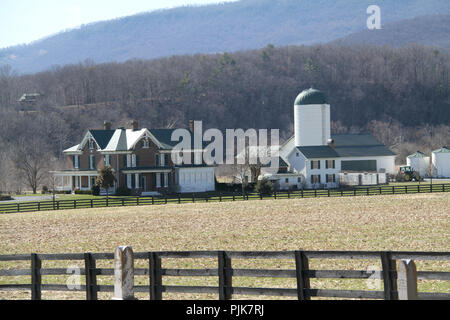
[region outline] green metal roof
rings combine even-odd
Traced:
[[[297,147],[298,150],[306,157],[310,159],[313,158],[338,158],[339,154],[329,146],[304,146],[302,147]]]
[[[408,158],[425,158],[428,156],[423,153],[419,151],[416,151],[416,152],[408,156]]]
[[[443,147],[432,152],[435,153],[450,153],[450,150],[445,146],[443,146]]]
[[[107,146],[115,131],[116,130],[89,130],[90,133],[97,143],[101,149],[103,149]]]
[[[330,136],[334,140],[335,150],[340,157],[377,156],[392,156],[397,155],[379,141],[373,136],[369,134],[338,134]]]
[[[325,94],[319,90],[311,88],[301,92],[297,97],[295,101],[294,105],[303,105],[322,104],[327,104],[328,100]]]

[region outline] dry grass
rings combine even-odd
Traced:
[[[199,250],[318,250],[389,250],[426,251],[450,251],[450,195],[444,194],[428,194],[342,198],[299,199],[196,204],[94,209],[0,215],[0,224],[2,228],[0,254],[83,252],[112,252],[117,245],[131,245],[135,251]],[[364,270],[375,261],[346,261],[312,260],[312,268],[335,269],[343,267]],[[295,280],[238,278],[233,284],[245,286],[284,286],[295,287]],[[365,283],[360,280],[313,280],[314,287],[331,288],[364,289]],[[234,261],[233,265],[246,268],[293,268],[292,261]],[[216,266],[214,260],[189,260],[163,261],[166,267],[196,268]],[[217,278],[165,278],[166,284],[205,285],[217,285]],[[450,292],[450,287],[447,282],[423,281],[419,290]],[[419,270],[449,270],[450,263],[437,263],[418,262]],[[28,293],[2,292],[0,298],[29,298]],[[208,295],[185,295],[167,294],[164,298],[216,298]],[[80,295],[45,293],[43,297],[70,298],[85,297]],[[47,283],[64,283],[64,277],[45,277]],[[9,279],[2,277],[0,283],[11,281],[18,283],[26,281],[29,277]],[[148,284],[148,278],[137,279],[138,284]],[[111,279],[105,276],[103,284],[111,283]],[[54,262],[46,262],[46,266],[55,266]],[[18,262],[15,266],[29,267]],[[0,268],[8,267],[3,263]],[[106,298],[110,295],[101,294]]]

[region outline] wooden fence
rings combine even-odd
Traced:
[[[217,294],[220,300],[228,300],[237,295],[278,296],[296,297],[301,300],[308,300],[314,297],[337,298],[356,298],[398,300],[406,297],[422,299],[450,299],[450,293],[428,292],[417,292],[417,280],[435,280],[450,281],[450,272],[421,271],[404,274],[397,265],[403,264],[406,258],[415,261],[423,260],[442,261],[450,261],[450,252],[391,252],[337,251],[300,251],[266,252],[209,251],[199,252],[145,252],[133,253],[130,247],[118,247],[130,249],[131,270],[118,270],[118,262],[126,264],[123,257],[117,258],[117,253],[49,254],[1,255],[0,262],[25,260],[31,262],[31,269],[14,269],[0,270],[0,290],[31,290],[31,299],[40,300],[42,291],[85,291],[87,300],[98,300],[98,292],[118,292],[113,285],[98,285],[97,276],[115,276],[115,284],[121,281],[125,283],[121,276],[125,274],[133,279],[141,276],[149,278],[149,285],[131,285],[131,296],[136,292],[147,292],[152,300],[162,300],[164,293],[198,293]],[[42,262],[48,260],[84,260],[85,267],[79,271],[85,278],[85,284],[77,288],[70,288],[65,284],[43,284],[42,277],[53,275],[67,275],[67,269],[59,268],[48,269],[42,268]],[[383,291],[359,290],[334,290],[311,288],[310,279],[382,279]],[[309,267],[311,259],[363,259],[381,262],[382,270],[378,271],[356,270],[313,270]],[[233,279],[237,277],[246,277],[291,278],[296,279],[297,288],[262,288],[233,286]],[[233,259],[263,259],[290,260],[295,263],[295,269],[290,270],[242,269],[233,267]],[[218,268],[208,269],[172,269],[162,268],[162,259],[200,259],[198,258],[216,259]],[[218,277],[218,286],[177,286],[163,285],[163,277]],[[1,279],[12,276],[31,276],[31,284],[5,284]],[[100,260],[110,260],[116,258],[115,269],[97,268],[95,263]],[[134,260],[146,260],[148,268],[134,268]],[[415,269],[414,262],[408,261],[408,266],[412,263]],[[407,293],[412,289],[413,294]],[[121,280],[117,281],[118,275]]]
[[[425,193],[450,192],[450,184],[426,184],[424,185],[380,186],[366,187],[361,187],[350,189],[325,189],[303,190],[276,192],[270,195],[266,195],[255,193],[248,193],[244,195],[241,193],[217,193],[213,195],[206,196],[193,194],[185,194],[176,196],[148,197],[110,198],[65,200],[33,202],[9,203],[0,204],[0,213],[33,212],[39,211],[54,210],[79,209],[86,208],[109,207],[128,206],[174,204],[202,202],[221,202],[228,201],[278,199],[301,198],[330,197],[363,196]]]

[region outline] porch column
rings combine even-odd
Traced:
[[[156,188],[160,188],[161,186],[161,178],[160,173],[156,173]]]
[[[135,188],[138,189],[140,188],[139,174],[135,174]]]

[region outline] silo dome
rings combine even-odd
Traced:
[[[315,104],[318,105],[328,104],[328,100],[325,94],[321,91],[316,89],[311,88],[301,92],[297,97],[295,101],[294,105],[311,105]]]

